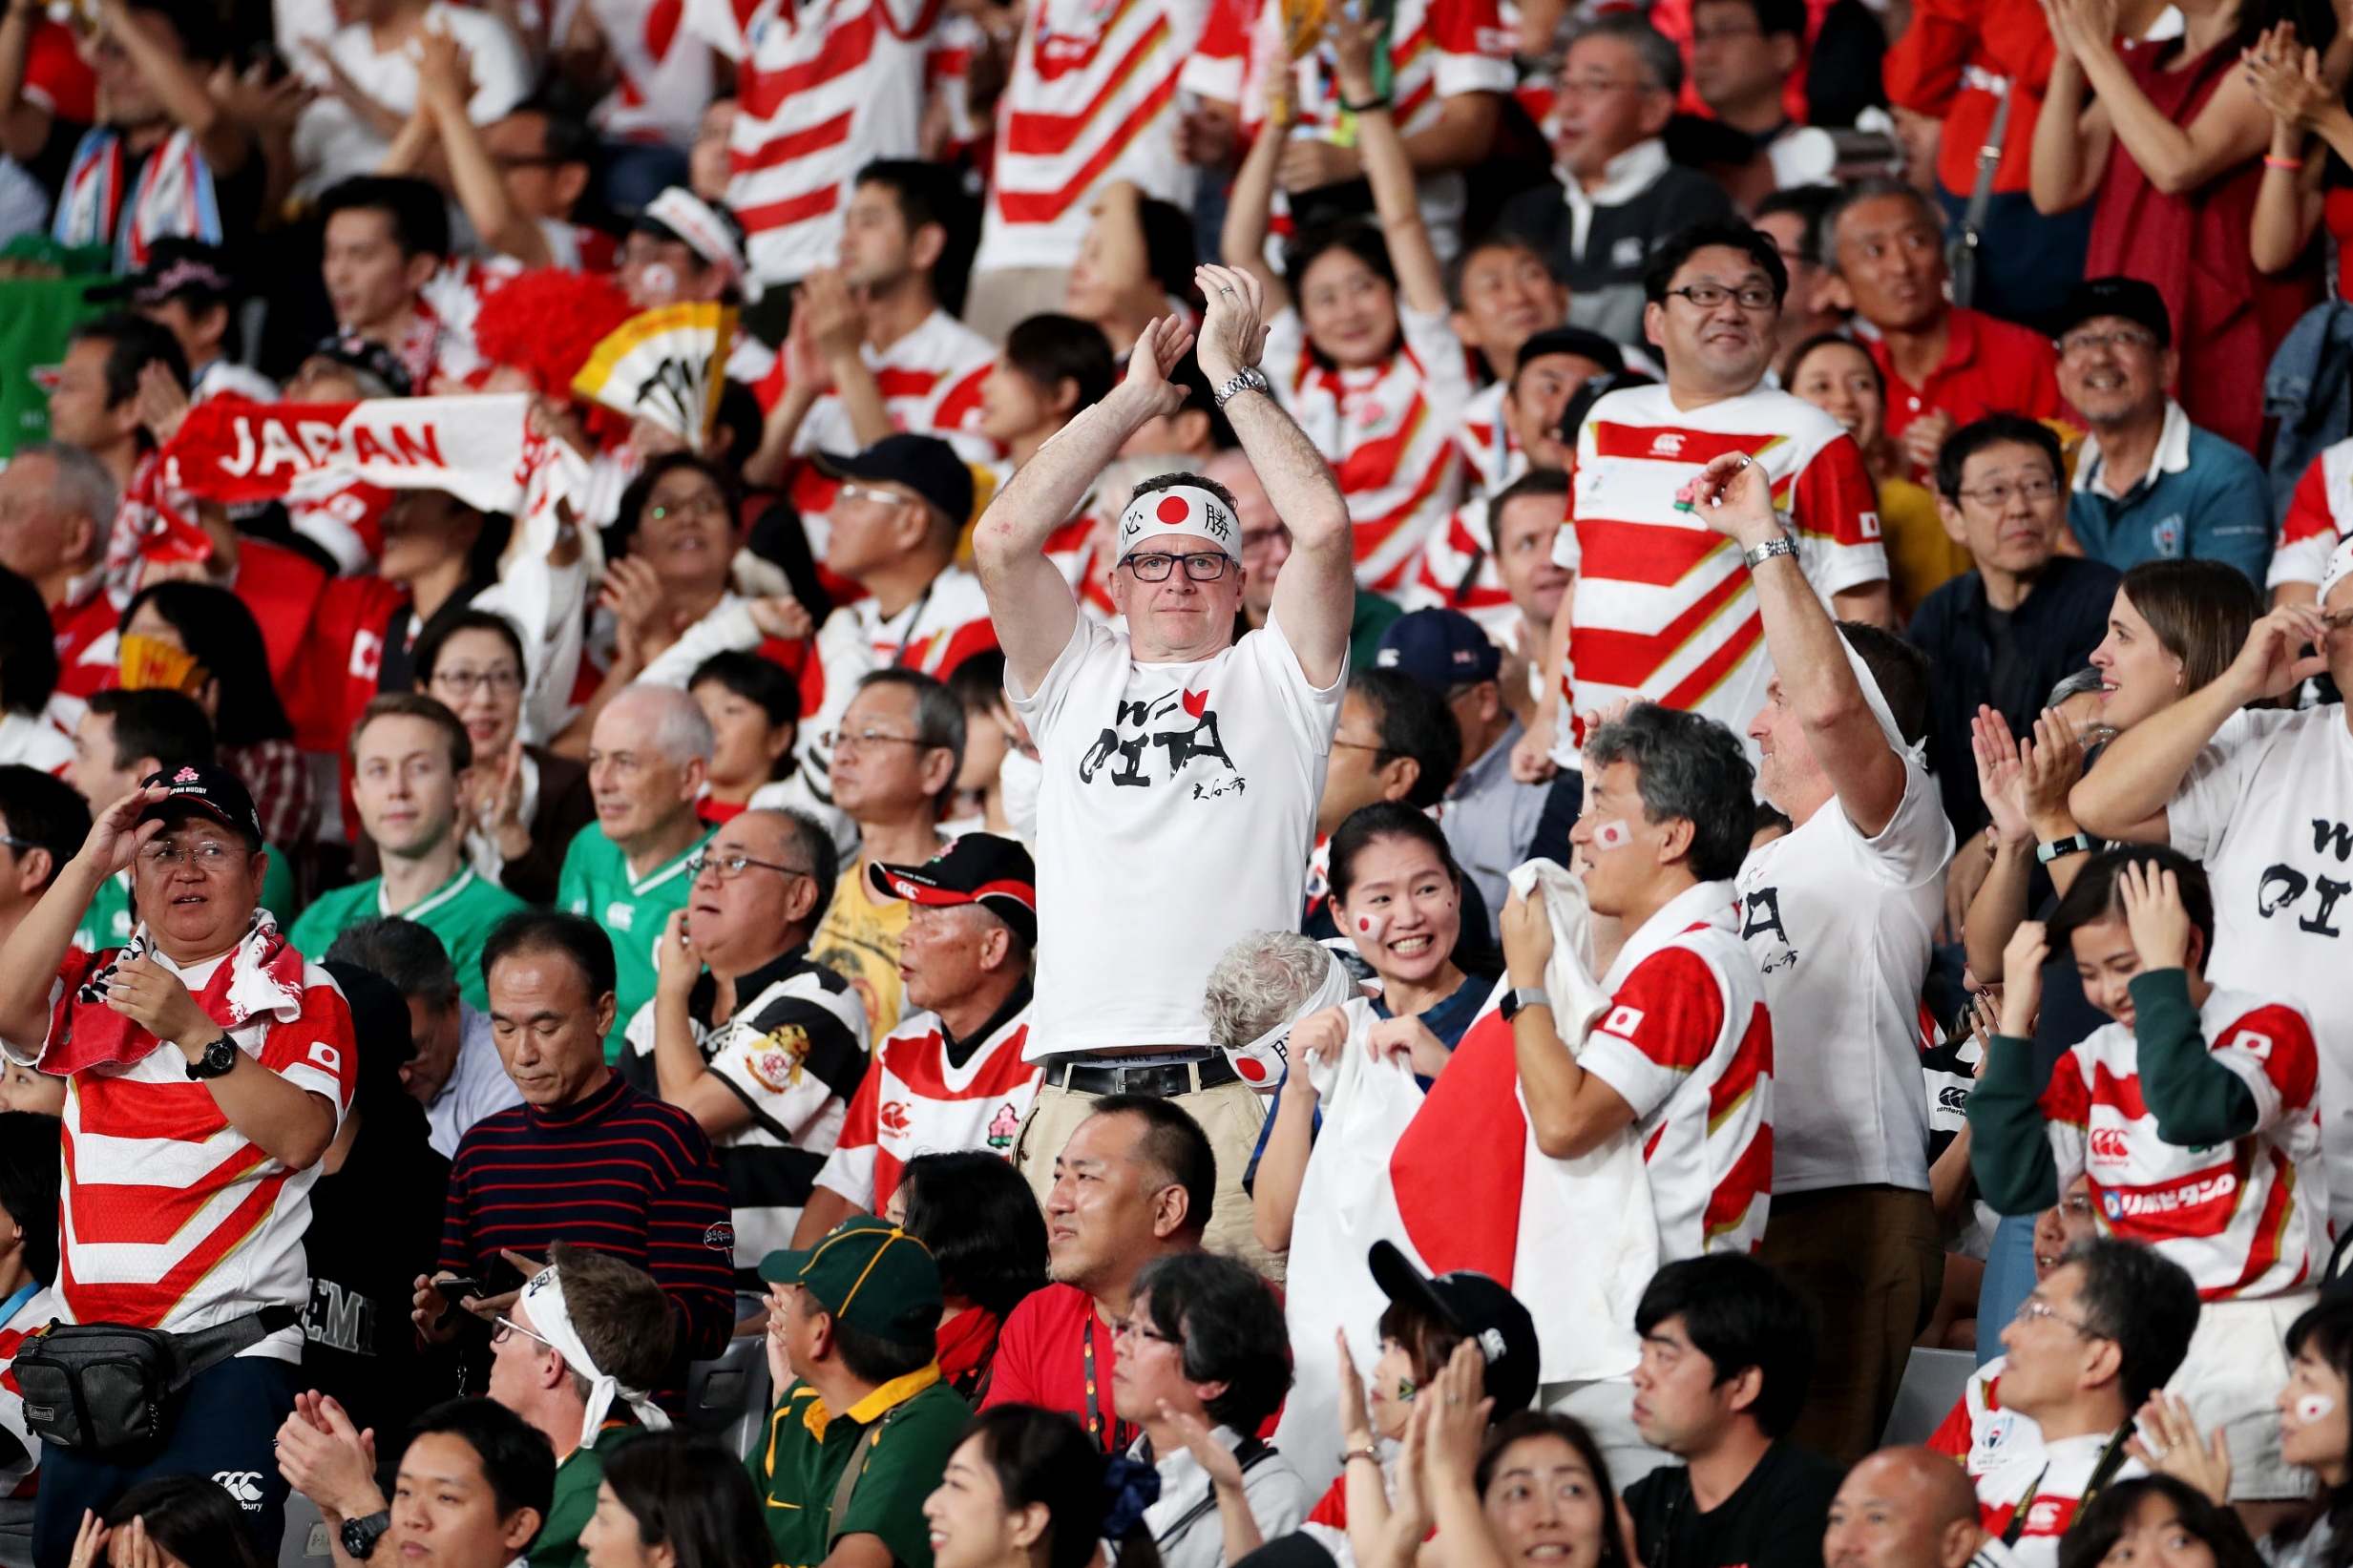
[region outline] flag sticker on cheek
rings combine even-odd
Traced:
[[[1385,934],[1388,919],[1385,915],[1362,914],[1355,917],[1355,936],[1366,942],[1376,944],[1379,943]]]
[[[1631,835],[1629,826],[1622,819],[1611,819],[1597,825],[1591,836],[1591,847],[1597,851],[1620,848],[1630,843]]]
[[[2302,1395],[2295,1403],[2295,1414],[2300,1425],[2313,1425],[2325,1419],[2337,1409],[2337,1402],[2328,1394],[2316,1392]]]

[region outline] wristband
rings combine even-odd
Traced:
[[[2089,835],[2080,831],[2071,836],[2039,844],[2036,851],[2038,862],[2045,865],[2072,854],[2091,852],[2097,848],[2097,843]]]
[[[1343,1471],[1350,1463],[1359,1460],[1368,1460],[1378,1464],[1378,1454],[1376,1449],[1369,1446],[1344,1450],[1339,1456],[1339,1462]]]
[[[2265,169],[2275,169],[2286,171],[2300,171],[2303,166],[2303,159],[2300,157],[2286,157],[2266,154],[2261,160]]]
[[[1342,108],[1351,114],[1361,115],[1373,112],[1390,110],[1393,106],[1393,96],[1384,94],[1360,103],[1349,101],[1344,95],[1340,99]]]

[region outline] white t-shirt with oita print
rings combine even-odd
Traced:
[[[2204,863],[2212,889],[2216,934],[2205,977],[2214,985],[2298,1002],[2314,1024],[2321,1063],[2320,1094],[2330,1215],[2340,1232],[2353,1218],[2353,740],[2342,703],[2299,711],[2241,711],[2224,725],[2195,763],[2166,811],[2172,847]]]
[[[1126,637],[1083,617],[1034,693],[1020,692],[1009,671],[1007,692],[1039,745],[1043,773],[1039,807],[1037,995],[1028,1057],[1144,1045],[1194,1046],[1208,1043],[1202,995],[1208,973],[1224,948],[1241,931],[1296,929],[1304,898],[1306,865],[1346,673],[1320,691],[1311,684],[1276,618],[1210,659],[1179,664],[1135,661]]]
[[[1752,851],[1737,876],[1741,933],[1760,973],[1772,1014],[1786,1025],[1788,1048],[1775,1055],[1774,1192],[1780,1195],[1867,1183],[1926,1191],[1927,1114],[1917,1044],[1919,996],[1943,907],[1942,873],[1955,842],[1936,786],[1921,763],[1905,759],[1906,788],[1895,814],[1876,837],[1864,837],[1834,797],[1791,833]]]

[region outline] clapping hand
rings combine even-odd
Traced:
[[[1142,405],[1137,422],[1173,414],[1184,406],[1186,387],[1169,379],[1195,339],[1181,318],[1174,315],[1152,320],[1139,336],[1128,360],[1126,371],[1118,390],[1128,402]]]
[[[2022,921],[2006,945],[2003,963],[2004,982],[2001,1008],[2001,1033],[2012,1038],[2030,1038],[2039,1008],[2042,967],[2048,957],[2048,930],[2042,921]]]
[[[2319,52],[2300,47],[2294,24],[2284,22],[2261,34],[2255,45],[2241,52],[2242,72],[2252,91],[2277,122],[2296,128],[2309,128],[2338,98],[2321,74]]]
[[[1980,793],[2000,842],[2014,847],[2026,843],[2031,836],[2025,806],[2025,769],[2018,745],[2001,713],[1983,703],[1971,721],[1971,742]]]
[[[1213,387],[1221,387],[1243,368],[1256,366],[1265,347],[1269,328],[1264,324],[1264,289],[1257,278],[1248,270],[1205,264],[1196,269],[1195,279],[1206,303],[1206,314],[1199,335],[1199,358],[1202,370]]]
[[[2136,1416],[2136,1434],[2127,1442],[2127,1453],[2158,1473],[2168,1474],[2207,1495],[2217,1507],[2227,1506],[2232,1469],[2224,1430],[2218,1427],[2209,1437],[2202,1440],[2185,1401],[2160,1391],[2153,1392]]]

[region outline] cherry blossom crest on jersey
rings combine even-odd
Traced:
[[[1231,509],[1213,492],[1198,485],[1179,484],[1139,494],[1125,506],[1120,517],[1118,555],[1121,560],[1138,550],[1153,548],[1155,541],[1189,535],[1219,546],[1237,565],[1241,561],[1240,529]]]

